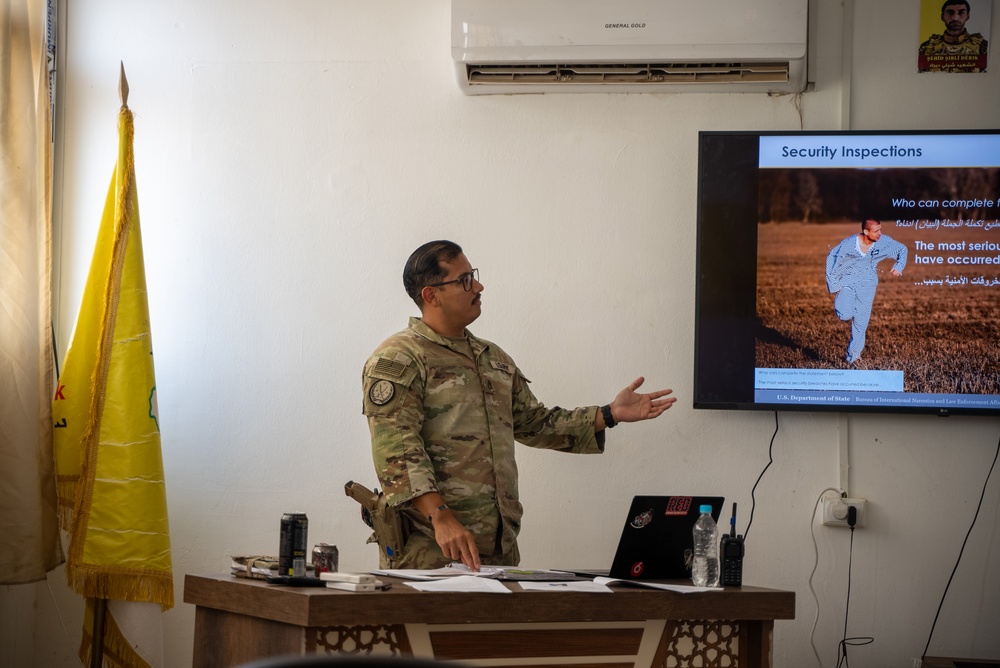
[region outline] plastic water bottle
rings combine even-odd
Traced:
[[[692,573],[693,585],[701,587],[718,587],[720,575],[718,550],[719,546],[718,528],[711,514],[711,505],[700,505],[700,515],[693,528],[693,564]]]

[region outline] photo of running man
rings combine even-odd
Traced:
[[[877,266],[882,260],[894,259],[895,263],[890,271],[892,276],[900,277],[906,265],[908,254],[906,246],[881,233],[881,223],[875,218],[865,218],[861,223],[861,232],[846,238],[831,250],[826,259],[826,278],[828,291],[834,295],[834,306],[837,317],[842,320],[851,322],[851,334],[846,353],[846,361],[850,367],[859,367],[878,282]]]

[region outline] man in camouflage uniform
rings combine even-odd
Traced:
[[[979,33],[970,34],[965,26],[968,20],[971,9],[967,0],[946,0],[941,9],[941,18],[945,26],[944,34],[934,34],[919,46],[918,71],[971,72],[985,71],[988,48],[988,41]]]
[[[364,366],[364,414],[368,417],[375,468],[389,505],[417,512],[429,522],[415,526],[399,555],[380,554],[380,565],[398,568],[436,568],[458,560],[477,571],[481,564],[518,565],[519,555],[516,541],[523,511],[518,496],[514,443],[572,453],[602,453],[604,448],[604,430],[618,423],[656,418],[675,402],[668,389],[641,395],[634,391],[644,382],[641,377],[619,393],[612,404],[571,409],[547,408],[534,397],[525,378],[510,357],[494,344],[474,336],[465,328],[480,316],[483,285],[459,246],[446,240],[421,245],[409,258],[404,269],[404,288],[421,310],[421,318],[411,318],[407,329],[383,341]]]

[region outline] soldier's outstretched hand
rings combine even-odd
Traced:
[[[673,390],[665,389],[648,393],[637,393],[636,391],[644,382],[645,378],[640,376],[618,394],[610,405],[612,416],[616,422],[633,422],[655,418],[667,410],[676,402],[676,398],[671,396]]]

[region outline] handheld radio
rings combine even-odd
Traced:
[[[742,581],[743,560],[745,552],[744,537],[736,534],[736,513],[737,505],[734,501],[729,534],[722,537],[720,550],[721,556],[721,564],[720,585],[725,586],[742,586]]]

